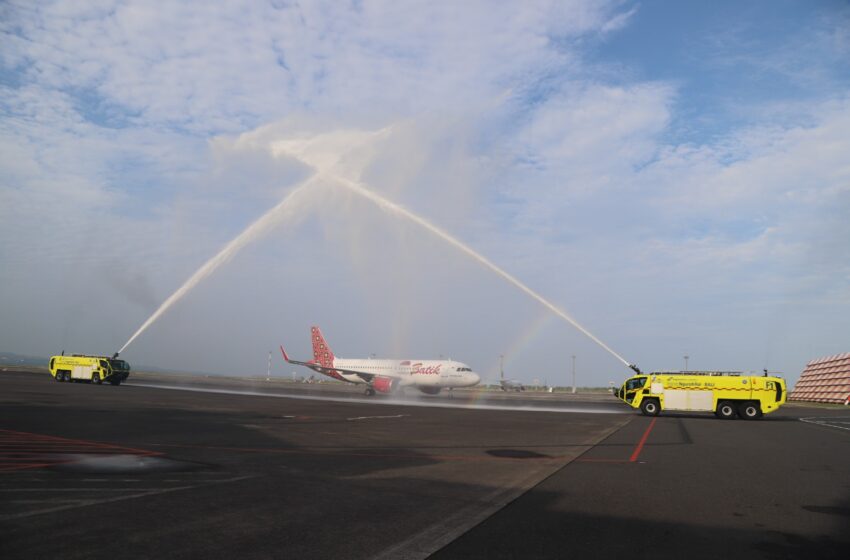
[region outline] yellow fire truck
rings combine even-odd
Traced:
[[[613,391],[615,395],[633,408],[639,408],[645,415],[656,416],[662,410],[714,412],[718,418],[731,419],[737,416],[746,419],[756,419],[776,410],[786,401],[786,383],[782,378],[773,376],[751,376],[736,372],[688,371],[684,372],[661,372],[637,375],[627,379],[620,388]]]
[[[106,381],[116,386],[128,378],[130,371],[130,366],[126,361],[103,356],[97,356],[75,354],[67,356],[63,355],[50,357],[49,370],[56,382],[87,381],[93,383],[100,384]]]

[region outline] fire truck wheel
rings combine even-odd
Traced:
[[[759,418],[763,415],[757,402],[745,402],[740,405],[738,412],[739,416],[742,418],[750,420]]]
[[[717,407],[716,415],[722,419],[731,419],[735,418],[737,413],[735,407],[732,402],[726,401],[721,401]]]
[[[102,384],[102,378],[101,378],[99,373],[96,372],[92,374],[92,383],[95,384]]]
[[[58,382],[62,382],[63,380],[63,373],[61,372],[57,372],[55,376],[55,381]]]
[[[647,399],[642,402],[640,407],[643,414],[647,416],[656,416],[659,414],[660,408],[658,401],[655,399]]]
[[[116,386],[120,385],[121,381],[117,379],[111,379],[110,382],[111,385]]]

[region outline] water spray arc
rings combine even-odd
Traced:
[[[116,356],[125,350],[130,344],[175,303],[181,299],[199,283],[228,261],[245,246],[275,226],[286,216],[286,212],[311,184],[317,181],[317,177],[313,176],[291,192],[280,202],[264,214],[223,247],[219,252],[205,263],[170,296],[159,307],[128,340],[115,355]]]
[[[376,193],[361,182],[352,180],[329,171],[339,158],[324,159],[308,153],[310,142],[278,143],[279,151],[274,155],[286,155],[307,164],[315,170],[315,174],[303,182],[275,206],[251,224],[203,265],[172,294],[160,306],[127,341],[115,355],[120,354],[141,334],[165,312],[203,280],[228,261],[244,247],[277,225],[287,214],[297,200],[316,183],[322,182],[338,185],[359,196],[368,200],[389,214],[402,217],[414,223],[495,273],[578,330],[625,365],[639,373],[639,368],[626,360],[566,313],[544,298],[513,276],[496,265],[450,234],[416,214]],[[392,126],[367,136],[377,138],[386,134]]]
[[[401,206],[379,195],[361,183],[323,171],[319,174],[325,178],[372,202],[386,212],[406,218],[446,242],[504,279],[541,304],[556,315],[570,324],[620,361],[625,365],[639,372],[637,368],[617,353],[566,313],[544,298],[513,276],[499,267],[447,232]]]

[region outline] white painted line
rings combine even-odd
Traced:
[[[13,519],[19,519],[49,513],[53,513],[66,510],[95,505],[139,498],[178,491],[204,487],[216,484],[239,481],[255,477],[250,475],[212,482],[204,484],[152,490],[137,493],[128,495],[102,499],[82,500],[70,505],[59,506],[7,515],[0,515],[0,521],[5,521]],[[47,489],[51,491],[56,491],[56,489]]]
[[[846,430],[850,430],[850,417],[810,417],[806,418],[798,418],[801,422],[823,426],[831,427]]]
[[[374,416],[369,416],[353,417],[345,419],[351,421],[369,419],[383,419],[398,418],[411,416],[404,414],[400,414],[398,415]]]
[[[552,472],[546,470],[546,476],[534,471],[530,474],[524,472],[512,487],[495,489],[490,493],[458,509],[452,514],[438,521],[407,539],[387,549],[372,560],[417,560],[426,558],[456,539],[476,525],[483,521],[523,494]],[[559,465],[552,471],[560,469],[563,465]]]
[[[435,408],[478,410],[491,410],[521,412],[575,413],[592,414],[614,414],[621,415],[634,413],[633,409],[623,410],[615,410],[600,408],[568,407],[544,407],[472,404],[455,404],[440,402],[412,401],[406,400],[348,398],[296,395],[250,391],[175,386],[152,384],[131,383],[126,386],[131,387],[137,387],[205,393],[292,399],[359,404],[370,404]]]
[[[514,483],[508,487],[500,486],[481,498],[472,499],[472,502],[456,510],[453,514],[438,520],[433,524],[424,528],[411,537],[386,549],[372,560],[424,560],[436,552],[493,515],[513,501],[568,465],[574,460],[624,426],[632,419],[628,418],[605,430],[594,441],[582,446],[584,450],[576,453],[575,457],[548,468],[531,472],[521,471]]]
[[[80,501],[76,499],[60,499],[54,498],[52,499],[30,500],[6,500],[5,503],[10,504],[35,504],[58,503],[71,503],[75,504]]]

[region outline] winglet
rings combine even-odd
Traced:
[[[281,344],[280,349],[284,359],[286,362],[290,362],[290,360],[282,345]]]

